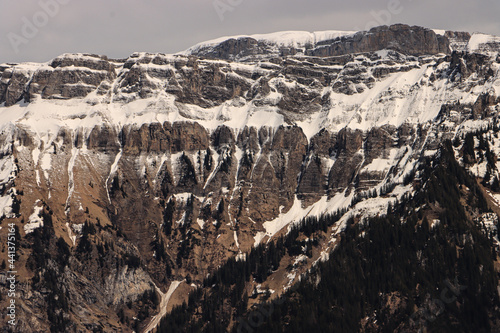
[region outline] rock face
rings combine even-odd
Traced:
[[[93,55],[63,55],[46,64],[3,64],[0,71],[0,220],[18,225],[22,251],[18,264],[23,267],[21,310],[31,319],[18,327],[35,327],[39,332],[62,326],[68,333],[88,330],[139,331],[156,311],[149,291],[159,288],[165,292],[172,281],[184,281],[198,285],[230,257],[244,255],[256,245],[284,232],[289,224],[302,218],[350,208],[350,214],[381,214],[386,207],[356,205],[360,200],[376,196],[384,205],[411,191],[410,179],[423,157],[432,155],[443,141],[465,134],[475,121],[494,122],[499,106],[500,80],[496,55],[449,49],[472,38],[467,34],[446,32],[443,36],[425,28],[396,25],[336,38],[305,47],[281,48],[277,56],[275,45],[251,38],[231,39],[198,54],[219,59],[247,59],[245,63],[205,59],[194,56],[138,53],[119,61]],[[268,61],[250,61],[254,57],[266,55]],[[290,282],[283,277],[278,289]],[[0,236],[6,236],[6,228],[1,228]],[[317,256],[327,248],[314,250]]]
[[[315,48],[306,52],[306,54],[314,56],[335,56],[354,53],[371,52],[388,49],[415,56],[426,55],[441,53],[448,54],[450,51],[450,46],[449,39],[445,36],[438,35],[432,30],[416,26],[411,27],[406,25],[399,24],[397,25],[376,27],[367,32],[359,32],[352,36],[342,37],[333,41],[325,41],[317,44]]]
[[[91,55],[64,55],[54,59],[47,65],[41,65],[27,66],[19,70],[15,67],[4,67],[0,68],[1,77],[0,90],[0,103],[4,102],[7,107],[23,99],[29,101],[36,96],[46,99],[66,99],[83,97],[94,91],[103,83],[112,81],[116,78],[115,67],[106,57]]]
[[[197,48],[189,50],[189,54],[202,57],[237,61],[241,60],[250,61],[265,58],[288,56],[299,54],[322,57],[328,57],[367,52],[372,52],[387,49],[414,56],[427,55],[442,53],[447,54],[451,53],[450,44],[457,48],[463,48],[470,38],[470,34],[450,31],[442,35],[437,34],[432,30],[416,26],[410,26],[402,24],[376,27],[368,31],[353,33],[339,33],[339,37],[317,41],[313,40],[303,44],[284,42],[274,39],[258,39],[250,37],[238,37],[230,38],[215,45],[202,45]]]
[[[459,51],[467,51],[467,47],[470,40],[471,36],[468,32],[462,32],[446,31],[444,36],[447,37],[450,42],[450,46],[452,50]]]

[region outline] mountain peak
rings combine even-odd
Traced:
[[[408,55],[430,55],[440,53],[450,53],[449,40],[444,31],[440,34],[431,29],[401,24],[375,27],[367,31],[342,31],[332,30],[315,32],[295,31],[284,31],[275,33],[256,35],[245,35],[224,37],[197,44],[180,53],[180,54],[237,61],[249,61],[278,56],[291,55],[335,56],[353,53],[370,52],[386,49],[391,49]]]
[[[395,24],[388,26],[379,26],[366,31],[344,31],[332,30],[312,32],[300,31],[284,31],[273,33],[253,35],[243,35],[223,37],[199,43],[178,54],[183,55],[190,55],[207,58],[244,62],[255,61],[277,57],[298,55],[326,57],[378,51],[387,49],[414,56],[442,54],[449,54],[454,51],[491,52],[500,50],[499,37],[476,33],[472,35],[467,32],[440,30],[402,24]]]
[[[309,44],[313,45],[321,41],[334,39],[343,36],[354,34],[357,31],[324,30],[326,31],[317,31],[313,32],[303,31],[284,31],[262,34],[226,36],[199,43],[178,54],[191,54],[210,47],[214,47],[222,43],[232,40],[252,39],[258,42],[272,43],[284,47],[304,47]]]

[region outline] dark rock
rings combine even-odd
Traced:
[[[314,49],[307,51],[307,55],[320,56],[324,57],[366,52],[371,52],[386,49],[394,50],[404,54],[417,56],[422,55],[430,55],[440,53],[450,54],[449,42],[448,38],[437,34],[432,30],[416,26],[411,26],[400,24],[397,25],[376,27],[367,32],[359,32],[352,36],[341,37],[332,41],[325,41],[318,43]]]
[[[119,150],[120,144],[118,140],[118,136],[115,130],[108,125],[102,125],[100,126],[95,126],[90,133],[87,140],[87,145],[88,149],[93,149],[105,152],[115,153]]]
[[[360,150],[362,148],[363,140],[363,136],[361,131],[352,131],[348,129],[342,129],[337,136],[337,141],[335,149],[336,159],[334,164],[329,172],[328,181],[328,186],[329,194],[332,195],[347,188],[347,187],[352,185],[358,170],[363,160],[363,156]]]

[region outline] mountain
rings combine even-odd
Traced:
[[[136,53],[124,60],[89,54],[64,54],[46,63],[0,64],[0,236],[15,233],[16,249],[14,267],[17,271],[16,326],[4,325],[6,332],[167,331],[218,331],[265,328],[272,323],[299,330],[297,306],[309,304],[305,294],[314,295],[321,306],[304,323],[331,331],[382,331],[386,326],[402,332],[415,330],[415,317],[427,329],[466,327],[472,331],[499,329],[497,231],[500,191],[497,157],[500,152],[498,113],[500,101],[500,37],[395,25],[374,28],[364,32],[284,32],[266,35],[226,37],[197,45],[176,55]],[[470,287],[438,320],[429,320],[419,309],[431,308],[445,281]],[[280,309],[255,326],[247,324],[266,300]],[[7,304],[9,251],[3,249],[2,306]],[[441,256],[445,265],[426,276],[429,262]],[[331,307],[346,309],[341,325],[336,327],[326,319],[343,317]],[[358,308],[350,308],[340,300],[357,299]],[[411,277],[406,274],[415,264],[421,269]],[[337,293],[352,281],[356,286],[341,294]],[[368,278],[392,283],[369,285]],[[358,265],[341,272],[350,259]],[[324,303],[321,295],[330,295],[335,302]],[[393,252],[397,245],[408,261]],[[388,229],[407,238],[384,234]],[[367,263],[371,273],[358,270]],[[481,318],[480,324],[468,319]]]
[[[430,55],[450,52],[450,39],[445,32],[435,31],[416,26],[411,27],[403,24],[389,26],[382,26],[372,29],[368,32],[336,31],[324,31],[311,33],[307,32],[293,31],[259,35],[224,37],[211,41],[200,43],[181,53],[182,54],[219,59],[243,61],[265,59],[271,56],[305,55],[310,56],[337,56],[356,53],[377,51],[387,49],[404,52],[409,55]],[[471,36],[467,34],[457,33],[456,39],[463,41]]]

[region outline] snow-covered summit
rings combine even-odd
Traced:
[[[500,49],[500,37],[481,33],[473,33],[469,41],[467,50],[470,52],[485,53],[489,54],[492,53],[498,53]]]
[[[450,53],[450,41],[446,35],[446,31],[429,29],[417,26],[411,26],[403,24],[396,24],[389,26],[382,26],[373,28],[368,31],[342,31],[332,30],[315,32],[295,31],[285,31],[267,34],[231,36],[219,38],[197,44],[180,53],[184,55],[192,55],[207,58],[245,62],[268,59],[275,57],[300,55],[324,57],[329,56],[339,56],[349,54],[380,51],[386,49],[391,49],[406,54],[419,56],[443,53]]]
[[[304,47],[307,45],[314,45],[319,42],[327,40],[332,40],[339,37],[351,35],[357,33],[353,31],[325,30],[327,31],[306,32],[308,31],[284,31],[264,34],[242,35],[228,36],[222,37],[207,41],[201,42],[179,53],[180,54],[187,55],[192,54],[202,49],[215,46],[232,39],[238,39],[249,38],[254,39],[260,42],[266,42],[271,44],[275,44],[279,46],[292,47],[299,48]]]

